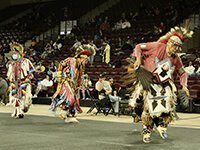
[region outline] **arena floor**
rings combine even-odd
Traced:
[[[159,136],[155,131],[152,136],[152,143],[148,144],[144,144],[142,141],[141,130],[141,123],[133,124],[131,116],[121,116],[119,117],[111,115],[105,116],[101,114],[97,115],[82,113],[84,114],[78,114],[79,124],[66,124],[61,119],[54,117],[55,116],[48,111],[48,106],[42,105],[34,105],[25,117],[24,119],[14,119],[9,116],[12,108],[4,106],[0,106],[0,133],[1,137],[0,144],[0,150],[133,150],[187,150],[189,149],[198,150],[200,146],[199,140],[200,130],[200,114],[179,114],[181,119],[171,124],[168,130],[169,139],[163,141]],[[85,113],[88,108],[84,108]]]

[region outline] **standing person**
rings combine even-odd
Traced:
[[[7,97],[7,95],[8,91],[7,93],[8,89],[8,84],[6,80],[4,78],[0,77],[0,104],[6,104],[7,102],[7,98],[6,100]]]
[[[14,110],[11,116],[11,117],[18,118],[22,118],[24,117],[24,113],[27,112],[32,102],[31,86],[31,82],[30,80],[33,76],[32,71],[33,73],[34,68],[30,60],[26,58],[23,56],[24,48],[21,44],[15,43],[11,45],[11,51],[5,56],[10,60],[9,62],[7,74],[7,77],[10,83],[10,90],[9,104],[13,103],[14,107]]]
[[[93,54],[89,57],[89,61],[90,65],[93,65],[95,56],[96,54],[97,48],[92,39],[87,45],[89,51],[90,50]]]
[[[181,50],[182,45],[184,40],[189,37],[193,34],[193,31],[189,32],[184,28],[180,28],[176,27],[175,29],[171,29],[171,31],[164,36],[160,38],[157,42],[152,42],[144,43],[136,45],[133,55],[137,60],[130,62],[128,70],[129,73],[126,79],[129,83],[128,78],[132,79],[133,87],[133,91],[129,103],[133,108],[137,106],[137,101],[142,98],[143,102],[143,111],[141,116],[143,127],[143,142],[147,143],[151,143],[151,137],[152,129],[155,124],[160,135],[163,139],[167,139],[167,127],[169,123],[173,120],[173,113],[175,109],[176,99],[176,95],[177,91],[174,83],[173,82],[173,75],[178,74],[182,88],[189,97],[189,91],[187,87],[187,75],[183,68],[183,65],[181,60],[176,53]]]
[[[105,42],[104,41],[101,48],[102,52],[102,62],[106,62],[104,63],[109,64],[110,60],[110,52],[111,48],[109,44]]]
[[[53,96],[52,97],[51,110],[55,112],[56,112],[57,108],[61,107],[60,117],[65,120],[66,123],[74,122],[78,122],[78,121],[75,116],[76,112],[76,110],[80,113],[83,111],[80,107],[79,101],[80,97],[78,90],[80,85],[81,85],[81,78],[84,73],[85,67],[85,66],[88,62],[88,57],[92,55],[92,53],[88,51],[83,51],[79,53],[74,57],[69,57],[65,60],[61,61],[58,67],[57,81],[58,81],[57,89]]]

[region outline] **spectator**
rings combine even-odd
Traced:
[[[110,50],[111,48],[109,44],[105,42],[104,41],[101,48],[102,52],[102,62],[105,62],[107,65],[110,61]]]
[[[82,44],[80,40],[78,39],[76,39],[75,42],[71,48],[70,47],[71,50],[74,55],[77,54],[78,48],[81,47]]]
[[[47,74],[52,77],[52,80],[55,81],[56,79],[57,69],[56,65],[54,61],[52,61],[51,64],[48,69]]]
[[[49,89],[47,88],[53,86],[53,81],[49,79],[51,78],[47,75],[46,75],[45,79],[44,79],[41,81],[39,81],[34,95],[33,97],[37,97],[40,91],[45,90]]]
[[[109,82],[104,79],[106,79],[104,75],[105,74],[101,74],[99,77],[99,79],[97,82],[96,81],[95,88],[98,92],[98,99],[100,100],[97,104],[98,106],[97,113],[100,112],[101,109],[103,109],[104,114],[107,115],[108,115],[109,112],[112,106],[111,105],[110,98],[109,100],[109,95],[112,91],[111,90],[110,84]]]
[[[7,103],[7,99],[5,98],[7,98],[8,84],[6,80],[4,78],[0,77],[0,104],[6,104]]]
[[[90,94],[89,87],[93,86],[92,85],[92,83],[88,75],[89,74],[84,74],[82,77],[82,83],[80,87],[80,88],[82,95],[82,99],[86,100],[85,99],[87,100],[89,98],[87,97],[86,96],[86,92],[88,97],[89,95],[90,98]]]
[[[117,30],[122,29],[122,25],[123,25],[122,19],[119,20],[119,21],[115,23],[113,30]]]
[[[103,20],[105,21],[100,25],[100,31],[101,29],[103,33],[103,31],[108,31],[110,29],[110,25],[108,21],[107,20]]]
[[[45,66],[42,65],[42,62],[38,62],[38,64],[35,68],[34,71],[39,74],[45,72],[46,70]]]
[[[131,28],[131,24],[126,18],[122,24],[122,29],[129,28]]]
[[[195,68],[192,63],[191,61],[190,61],[188,66],[184,67],[185,72],[190,76],[191,75],[195,73]]]
[[[121,97],[117,96],[117,91],[113,83],[114,83],[114,82],[113,78],[110,78],[109,81],[110,86],[108,86],[110,91],[111,91],[109,95],[109,98],[111,102],[114,109],[114,115],[119,115],[119,102],[121,101]]]
[[[53,40],[49,40],[51,41],[47,43],[45,47],[44,46],[45,51],[52,51],[53,49],[53,42],[54,44]]]
[[[106,92],[104,88],[105,77],[102,73],[99,77],[99,80],[96,82],[95,87],[95,88],[98,92],[98,99],[101,100],[105,98],[106,96]]]

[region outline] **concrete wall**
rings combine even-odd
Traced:
[[[54,1],[52,0],[10,0],[10,4],[13,5],[23,4],[32,3],[38,3],[48,1]]]
[[[193,48],[199,48],[200,46],[200,41],[199,43],[200,39],[200,12],[197,14],[193,14],[189,16],[190,24],[190,30],[194,31],[194,33],[191,39],[188,39],[185,43],[184,41],[183,50],[184,51],[186,52],[188,49]]]
[[[119,0],[109,0],[99,6],[90,11],[84,15],[79,19],[80,23],[83,24],[88,21],[90,20],[101,13],[108,9],[119,2],[121,1]]]
[[[9,6],[22,4],[33,3],[37,3],[49,1],[55,1],[53,0],[0,0],[0,10],[5,8]]]
[[[1,0],[0,3],[0,10],[5,8],[9,6],[10,4],[9,0]]]

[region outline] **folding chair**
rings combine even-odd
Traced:
[[[94,100],[94,103],[91,107],[87,112],[87,113],[91,113],[93,109],[95,109],[96,107],[97,112],[95,113],[96,115],[100,113],[102,113],[107,116],[109,114],[110,110],[113,110],[112,105],[108,96],[107,97],[101,100],[97,99]]]

